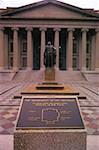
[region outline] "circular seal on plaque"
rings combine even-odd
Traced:
[[[59,121],[60,114],[58,110],[59,109],[46,108],[47,109],[43,109],[42,112],[42,121],[45,122],[47,123],[45,124],[53,124],[57,121]]]

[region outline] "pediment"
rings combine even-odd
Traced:
[[[94,17],[87,13],[84,13],[83,8],[82,10],[80,9],[76,9],[73,5],[71,8],[69,4],[69,8],[67,3],[65,6],[64,6],[62,2],[60,2],[54,1],[56,2],[51,1],[53,2],[49,2],[45,3],[47,2],[40,3],[42,2],[38,2],[38,6],[37,4],[35,8],[33,4],[27,7],[28,6],[21,8],[14,10],[16,11],[11,11],[13,12],[6,14],[8,15],[13,18],[13,17],[24,18],[30,18],[37,19],[39,18],[44,19],[44,18],[48,19],[52,18],[50,19],[69,19],[73,18],[77,19]]]

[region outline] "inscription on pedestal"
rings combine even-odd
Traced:
[[[27,128],[31,129],[32,128],[37,129],[48,128],[52,129],[57,128],[59,129],[64,128],[72,129],[77,128],[84,129],[83,121],[82,120],[78,106],[76,98],[39,98],[24,98],[23,101],[18,119],[16,127],[16,129],[25,129]]]

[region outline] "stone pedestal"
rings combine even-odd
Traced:
[[[50,96],[26,97],[23,98],[23,102],[18,115],[18,121],[17,119],[16,129],[14,132],[14,150],[86,150],[86,132],[81,115],[76,97],[70,97],[72,96],[67,97],[61,96],[54,96],[52,99],[52,95]]]
[[[63,129],[65,130],[19,130],[15,132],[14,137],[14,150],[86,150],[86,135],[85,131],[80,129],[78,130],[67,130]]]
[[[46,68],[45,71],[45,75],[44,80],[47,81],[55,81],[55,68]]]

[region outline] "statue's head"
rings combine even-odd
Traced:
[[[51,45],[51,42],[49,40],[47,44],[50,45]]]

